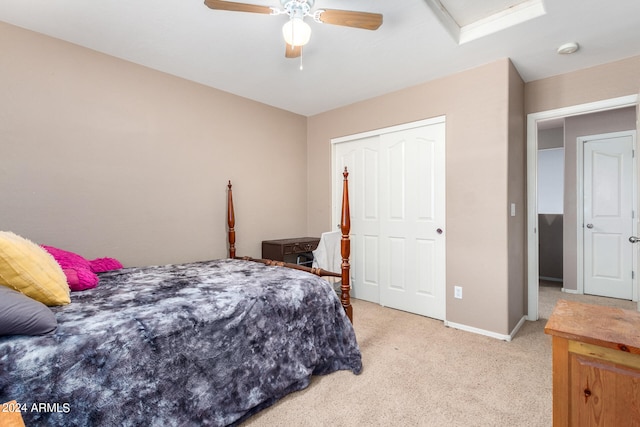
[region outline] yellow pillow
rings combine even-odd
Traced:
[[[60,266],[50,254],[36,244],[11,232],[0,231],[0,284],[9,287],[49,306],[63,305],[70,303],[70,291],[64,274]]]

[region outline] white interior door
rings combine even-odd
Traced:
[[[334,176],[345,167],[349,167],[352,226],[352,276],[353,296],[387,306],[443,320],[445,316],[445,256],[446,252],[445,225],[445,131],[444,119],[417,127],[386,129],[379,133],[334,144]],[[333,206],[339,206],[337,198]]]
[[[633,245],[629,240],[633,233],[633,136],[628,134],[619,136],[605,136],[585,140],[583,149],[584,163],[583,193],[584,293],[631,300],[633,296]]]
[[[443,320],[445,316],[444,257],[445,248],[444,225],[445,220],[444,173],[444,126],[426,126],[382,135],[380,140],[384,160],[381,170],[381,199],[385,201],[380,217],[380,241],[381,255],[391,262],[380,262],[381,278],[381,300],[387,306]]]

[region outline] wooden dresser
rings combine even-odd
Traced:
[[[552,335],[553,357],[553,425],[557,427],[572,426],[609,426],[613,427],[640,426],[640,312],[559,300],[545,327],[545,333]]]

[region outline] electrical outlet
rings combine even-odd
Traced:
[[[454,286],[454,297],[458,299],[462,299],[462,287],[460,286]]]

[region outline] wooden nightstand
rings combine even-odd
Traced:
[[[262,241],[262,258],[285,262],[310,266],[313,260],[312,251],[316,249],[321,238],[309,237],[296,238]]]

